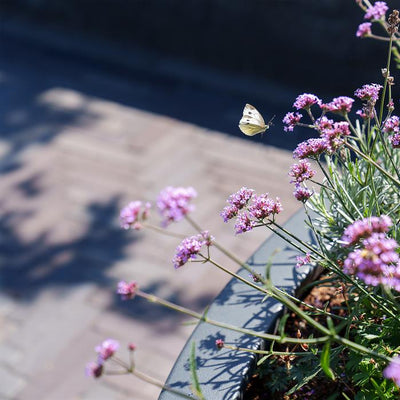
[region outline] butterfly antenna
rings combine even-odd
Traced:
[[[275,125],[271,122],[274,120],[275,116],[275,114],[269,121],[267,124],[268,127],[271,126]]]

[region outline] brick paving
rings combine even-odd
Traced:
[[[6,48],[8,57],[0,61],[0,75],[7,97],[1,108],[0,168],[1,172],[0,189],[3,195],[0,201],[1,264],[0,287],[0,400],[155,400],[159,389],[128,376],[108,377],[95,381],[84,376],[84,365],[94,358],[94,346],[105,338],[112,337],[121,341],[123,348],[130,340],[137,344],[136,357],[138,368],[164,381],[193,327],[182,325],[182,317],[139,300],[122,303],[114,293],[117,280],[137,279],[143,289],[201,311],[226,283],[228,277],[206,265],[188,265],[175,272],[170,262],[178,239],[146,232],[122,231],[118,225],[119,208],[134,199],[152,200],[165,185],[194,186],[199,193],[193,218],[244,260],[266,239],[268,232],[258,230],[235,238],[232,226],[224,224],[218,215],[228,195],[244,185],[282,198],[285,210],[280,221],[286,220],[299,207],[292,197],[292,187],[288,184],[287,171],[293,161],[290,152],[216,131],[121,101],[130,90],[149,104],[161,93],[163,101],[168,101],[168,88],[132,81],[104,72],[88,73],[87,68],[48,53],[39,59],[28,47]],[[243,102],[227,112],[232,118],[232,131],[236,131]],[[172,231],[192,232],[189,226],[184,224],[173,226]],[[267,135],[282,134],[276,126]],[[216,253],[216,258],[222,262],[228,261]],[[107,96],[102,96],[99,87],[107,91]]]

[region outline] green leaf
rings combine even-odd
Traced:
[[[336,378],[334,374],[334,373],[330,367],[330,354],[331,346],[330,342],[326,342],[324,346],[321,355],[320,362],[322,370],[323,370],[327,377],[331,379],[331,380],[335,380]]]

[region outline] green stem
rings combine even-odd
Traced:
[[[270,341],[275,341],[279,343],[290,343],[299,344],[304,343],[308,344],[317,343],[324,343],[328,340],[327,336],[317,338],[303,339],[291,338],[265,333],[259,333],[249,329],[237,327],[233,325],[209,319],[205,314],[201,314],[158,297],[154,295],[148,294],[138,289],[136,293],[139,296],[144,298],[150,302],[158,304],[168,308],[190,316],[200,321],[222,328],[227,329],[248,335],[261,338]]]
[[[156,379],[140,371],[136,370],[131,370],[130,373],[140,379],[144,381],[160,388],[160,389],[165,390],[174,394],[182,398],[193,400],[200,400],[200,398],[196,396],[186,394],[169,386],[164,384]]]

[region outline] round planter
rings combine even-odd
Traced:
[[[223,339],[226,343],[242,347],[257,349],[261,348],[263,344],[261,339],[239,333],[200,322],[194,330],[175,363],[166,382],[167,385],[191,395],[191,377],[189,363],[189,359],[192,343],[195,342],[197,367],[197,372],[202,392],[207,400],[239,400],[243,398],[243,391],[256,361],[256,357],[253,353],[236,351],[225,349],[217,350],[215,343],[215,339]],[[232,279],[216,298],[210,307],[207,316],[211,319],[262,332],[268,332],[274,329],[277,320],[284,307],[274,299],[267,298],[236,279]],[[264,274],[266,265],[270,261],[272,262],[271,273],[271,278],[275,285],[291,293],[295,292],[300,286],[302,282],[313,279],[311,267],[307,266],[299,268],[295,267],[298,251],[288,247],[287,243],[276,235],[271,235],[247,261],[250,266],[257,272]],[[296,214],[285,224],[285,228],[294,234],[306,240],[313,240],[312,233],[305,223],[305,215],[302,210]],[[178,400],[178,395],[162,390],[158,400]],[[248,278],[248,271],[240,270],[239,275]]]

